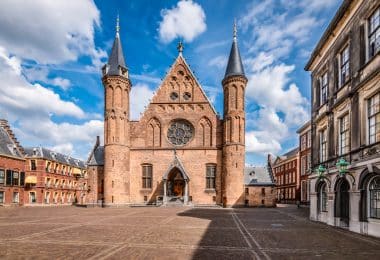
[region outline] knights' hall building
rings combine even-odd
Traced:
[[[133,87],[123,53],[118,28],[108,63],[102,68],[102,81],[104,86],[105,100],[104,123],[104,147],[97,142],[88,160],[88,169],[92,188],[89,200],[95,202],[102,201],[104,206],[115,206],[145,204],[222,205],[228,207],[244,206],[245,126],[245,108],[244,99],[247,82],[239,51],[235,27],[231,50],[224,78],[221,83],[224,96],[224,117],[220,118],[190,68],[184,56],[182,43],[178,44],[178,55],[139,121],[130,121],[130,94]]]

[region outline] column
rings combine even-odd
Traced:
[[[163,203],[165,204],[167,201],[167,180],[164,180],[164,190]]]
[[[186,180],[185,183],[185,189],[184,204],[187,205],[188,203],[188,180]]]

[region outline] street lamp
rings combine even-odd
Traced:
[[[318,175],[320,178],[323,177],[325,172],[326,172],[326,169],[322,164],[320,165],[319,166],[316,170],[318,174]]]
[[[336,164],[336,166],[339,172],[339,174],[341,177],[348,173],[347,166],[350,164],[343,158],[341,158]]]

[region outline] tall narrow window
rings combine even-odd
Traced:
[[[0,170],[0,184],[4,184],[5,182],[5,171],[1,169]]]
[[[307,166],[307,156],[302,156],[301,159],[301,175],[305,175],[306,174]]]
[[[35,160],[31,160],[31,169],[32,171],[36,170],[36,161]]]
[[[327,160],[327,129],[323,129],[325,130],[320,131],[320,162],[323,162]]]
[[[370,193],[369,199],[370,217],[372,218],[376,218],[380,219],[380,177],[378,176],[377,176],[370,182],[369,187],[369,195]]]
[[[3,204],[4,202],[4,192],[2,191],[0,191],[0,204]]]
[[[307,148],[310,148],[311,146],[311,131],[308,131],[307,134]]]
[[[340,119],[339,122],[340,126],[339,143],[339,150],[340,156],[349,152],[350,141],[350,137],[349,128],[350,130],[349,123],[349,117],[350,116],[346,115]]]
[[[321,187],[320,188],[320,195],[319,193],[320,199],[320,208],[322,212],[326,212],[327,210],[327,190],[326,183],[323,183]]]
[[[368,101],[368,116],[369,136],[369,143],[372,144],[380,141],[380,95],[379,93],[371,97]]]
[[[19,192],[13,192],[13,198],[12,202],[15,203],[19,203]]]
[[[346,46],[340,54],[340,86],[342,86],[346,83],[348,82],[350,74],[350,59],[349,46],[350,45]]]
[[[17,186],[19,185],[19,173],[17,172],[13,172],[13,178],[12,185]]]
[[[142,168],[143,172],[142,173],[142,188],[148,189],[152,188],[152,165],[143,165]]]
[[[215,184],[216,170],[216,166],[214,165],[207,165],[206,170],[206,189],[215,189]]]
[[[320,98],[321,102],[320,105],[324,104],[327,100],[328,94],[328,74],[326,71],[321,78],[321,88],[320,93],[321,97]]]
[[[374,56],[380,49],[380,8],[378,8],[369,19],[369,35],[368,33],[369,41],[369,56],[370,58]]]

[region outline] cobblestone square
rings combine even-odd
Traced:
[[[378,259],[380,255],[380,240],[363,236],[340,229],[309,221],[307,208],[283,207],[267,209],[262,208],[222,209],[192,208],[156,208],[152,207],[120,208],[34,207],[19,208],[0,208],[0,258],[5,259],[148,259],[345,259]]]

